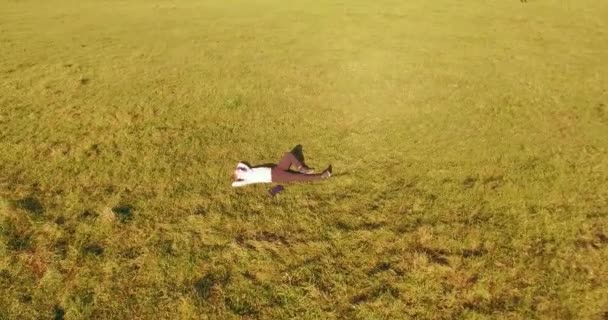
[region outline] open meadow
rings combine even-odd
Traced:
[[[407,0],[292,0],[0,0],[0,319],[608,319],[608,1],[602,0]],[[268,195],[269,184],[232,188],[230,176],[237,162],[273,163],[296,144],[303,144],[308,164],[318,169],[333,163],[334,177],[319,183],[290,185],[274,199]]]

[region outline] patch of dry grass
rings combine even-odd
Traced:
[[[299,318],[388,319],[417,318],[604,319],[608,313],[608,218],[608,107],[606,47],[608,6],[601,1],[459,2],[328,1],[322,2],[238,1],[117,1],[25,0],[0,3],[0,296],[0,319],[99,319]],[[331,161],[337,174],[329,182],[290,186],[276,198],[267,197],[268,185],[231,189],[229,174],[239,160],[262,163],[272,162],[296,143],[302,143],[309,162],[318,169]]]

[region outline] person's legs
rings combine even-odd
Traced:
[[[290,151],[304,166],[306,166],[304,158],[303,149],[302,145],[298,144]]]
[[[302,163],[295,157],[293,153],[289,152],[286,152],[283,156],[283,157],[278,163],[276,167],[284,171],[289,169],[292,165],[298,169],[302,167]]]
[[[328,173],[316,174],[305,174],[290,172],[282,169],[277,166],[277,167],[272,168],[271,175],[272,173],[272,182],[282,183],[297,182],[307,182],[321,180],[329,177]]]

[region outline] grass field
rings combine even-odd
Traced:
[[[463,1],[326,0],[322,1],[236,0],[1,0],[0,5],[0,319],[608,319],[608,1],[597,0]],[[276,199],[267,196],[268,184],[232,189],[229,176],[239,159],[257,163],[272,162],[300,142],[310,164],[319,169],[332,162],[335,176],[321,183],[289,186]]]

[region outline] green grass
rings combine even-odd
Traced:
[[[0,319],[405,319],[607,319],[608,307],[608,2],[600,0],[411,1],[147,0],[116,1],[5,0],[0,3]],[[336,177],[321,183],[290,186],[276,198],[267,197],[268,185],[231,189],[229,177],[237,161],[272,162],[300,142],[311,165],[320,168],[332,162]]]

